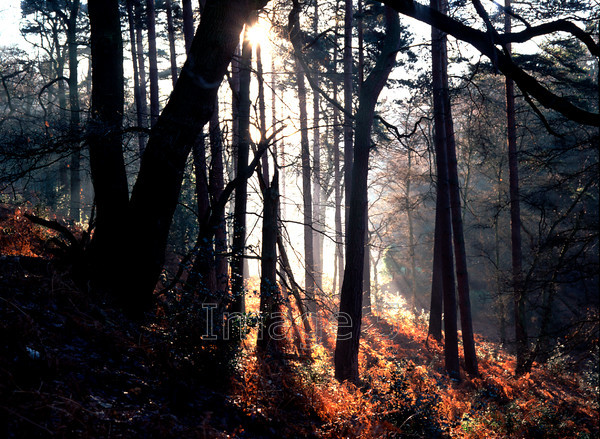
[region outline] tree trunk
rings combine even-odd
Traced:
[[[224,183],[223,148],[222,136],[219,121],[218,101],[216,98],[215,103],[215,108],[211,117],[209,128],[211,155],[211,164],[209,174],[209,191],[212,207],[223,194]],[[218,224],[214,236],[214,240],[216,292],[219,297],[223,296],[228,290],[228,261],[225,255],[227,251],[227,232],[224,211],[220,213]]]
[[[260,351],[271,353],[280,351],[280,344],[285,337],[281,309],[281,296],[277,280],[277,253],[278,219],[278,175],[276,169],[273,179],[270,185],[263,190],[263,198],[264,202],[262,236],[260,301],[261,323],[257,345]]]
[[[128,20],[130,39],[132,61],[134,84],[134,101],[136,108],[136,113],[138,128],[144,126],[144,111],[142,107],[140,82],[138,66],[138,55],[136,45],[136,40],[135,25],[133,7],[133,0],[127,0],[126,4]],[[145,136],[142,132],[138,132],[138,140],[139,156],[142,156],[145,145]]]
[[[515,373],[518,375],[523,373],[528,349],[528,342],[525,318],[525,296],[522,272],[522,253],[519,185],[518,164],[518,155],[516,141],[516,131],[514,85],[513,80],[507,77],[505,81],[507,125],[507,138],[509,162],[509,186],[511,230],[512,266],[514,298],[515,331],[517,362]],[[511,33],[511,15],[505,12],[505,32]],[[511,7],[510,0],[505,0],[505,6],[509,11]],[[511,54],[511,47],[510,43],[506,45],[506,52]]]
[[[322,232],[324,220],[321,214],[322,204],[321,206],[322,190],[320,176],[321,176],[320,141],[320,131],[319,127],[320,119],[320,95],[318,90],[319,78],[318,67],[314,72],[314,82],[316,86],[313,90],[313,150],[312,171],[313,183],[312,216],[314,227],[313,232],[313,243],[314,283],[316,291],[315,294],[322,290],[323,284],[322,280],[323,274],[323,239]],[[318,36],[318,1],[314,1],[313,29],[313,34]]]
[[[146,13],[148,37],[148,49],[149,69],[150,91],[150,109],[151,127],[154,126],[158,118],[160,112],[159,105],[158,63],[157,60],[156,35],[155,12],[155,0],[146,0]]]
[[[81,218],[81,191],[80,160],[81,156],[79,143],[80,133],[80,109],[78,83],[78,67],[77,18],[79,13],[80,1],[75,0],[71,3],[67,23],[67,38],[69,58],[69,94],[70,116],[70,135],[72,144],[74,149],[71,154],[70,175],[70,216],[73,221],[79,222]]]
[[[460,376],[458,348],[457,319],[454,268],[452,248],[451,206],[449,188],[447,151],[447,135],[445,121],[443,71],[444,65],[443,60],[445,52],[446,39],[445,34],[432,27],[432,64],[435,142],[437,177],[437,196],[440,200],[440,227],[439,242],[441,261],[441,268],[443,291],[444,329],[445,343],[444,341],[445,366],[448,373],[457,380]],[[431,0],[431,7],[440,11],[440,0]]]
[[[335,287],[337,279],[337,285],[341,288],[343,277],[344,255],[343,248],[342,213],[342,190],[341,183],[342,179],[340,165],[340,117],[338,108],[334,105],[333,110],[333,143],[334,193],[335,210],[334,215],[336,243],[335,247],[337,268],[337,276],[334,280],[334,287],[332,293],[337,294],[339,289]],[[338,78],[337,74],[338,52],[338,45],[335,43],[333,55],[333,70],[332,74],[333,100],[337,102],[338,94]],[[335,35],[337,41],[338,29],[338,20],[336,20]],[[336,2],[336,14],[338,4]]]
[[[147,85],[146,75],[145,56],[143,41],[143,9],[140,2],[142,0],[133,0],[135,5],[136,30],[137,64],[138,62],[140,99],[140,110],[138,113],[138,124],[140,128],[147,128],[148,124]],[[141,133],[140,136],[143,139],[139,146],[140,153],[140,157],[142,156],[146,146],[147,138],[145,134]]]
[[[347,228],[346,263],[340,301],[340,311],[334,359],[335,365],[335,377],[340,381],[358,382],[358,354],[362,312],[362,292],[367,196],[368,159],[371,142],[371,130],[375,107],[380,92],[385,84],[393,66],[400,39],[400,30],[398,14],[386,6],[386,35],[382,51],[374,68],[364,83],[359,98],[359,107],[356,118],[356,137],[354,147],[354,154],[350,203],[350,223]]]
[[[416,315],[417,309],[417,298],[416,263],[415,252],[414,231],[410,190],[411,192],[412,166],[412,157],[410,149],[407,151],[408,157],[408,172],[406,184],[406,203],[409,238],[409,257],[411,265],[411,282],[412,310]]]
[[[364,252],[363,275],[363,283],[362,287],[363,291],[363,314],[367,315],[372,312],[371,285],[371,281],[370,277],[371,267],[368,224],[368,208],[366,208],[365,217],[366,221],[365,228],[365,248]]]
[[[316,312],[314,266],[313,231],[311,179],[311,172],[310,155],[308,135],[306,99],[307,95],[304,79],[304,72],[299,60],[296,57],[295,64],[295,75],[299,105],[300,115],[301,152],[302,172],[303,219],[304,227],[304,244],[305,290],[308,311],[312,313]],[[299,45],[301,37],[299,27],[299,4],[295,0],[294,9],[289,16],[290,39],[295,46]]]
[[[442,208],[442,197],[436,195],[435,224],[433,258],[431,298],[429,326],[428,334],[440,343],[442,339],[442,317],[443,305],[444,289],[442,281],[442,267],[441,244],[442,238],[441,234]]]
[[[231,269],[231,278],[233,301],[231,312],[245,312],[244,272],[246,229],[247,184],[242,184],[236,188],[235,195],[233,234]],[[250,91],[252,47],[245,33],[242,49],[242,53],[239,77],[239,114],[238,119],[239,139],[236,150],[237,173],[241,172],[248,164],[250,136],[249,132],[250,116]]]
[[[173,21],[173,16],[171,0],[165,0],[165,5],[167,17],[167,28],[170,53],[171,74],[172,84],[174,89],[178,74],[176,54],[175,39],[175,31]]]
[[[121,35],[119,5],[118,0],[89,0],[88,7],[90,22],[92,77],[92,90],[91,115],[88,130],[91,176],[95,194],[96,216],[96,228],[93,236],[91,252],[91,266],[94,270],[93,277],[100,282],[107,282],[107,274],[113,271],[116,256],[120,254],[117,250],[123,241],[123,215],[127,212],[128,188],[122,151],[122,141],[121,130],[124,102],[123,49]],[[117,268],[120,261],[116,261]]]
[[[199,225],[199,230],[196,243],[197,254],[192,267],[188,281],[189,285],[195,291],[199,291],[202,297],[207,298],[216,292],[216,277],[214,261],[214,252],[212,239],[206,237],[207,230],[205,229],[210,211],[209,188],[207,176],[206,149],[206,140],[203,132],[201,131],[193,147],[193,158],[196,186],[197,210]]]
[[[349,211],[351,193],[353,157],[353,131],[352,116],[353,112],[352,101],[353,94],[352,77],[352,66],[353,62],[352,51],[352,25],[353,13],[352,0],[345,0],[344,37],[343,65],[344,79],[344,136],[344,175],[345,197],[345,238],[347,243],[349,231],[348,226],[350,210]]]
[[[194,34],[194,29],[193,12],[191,0],[182,0],[183,29],[186,53],[189,53],[191,46]]]
[[[478,374],[477,360],[472,323],[469,285],[466,252],[463,228],[461,203],[457,164],[456,148],[449,91],[448,74],[448,61],[446,44],[444,40],[441,46],[441,65],[443,104],[445,126],[449,189],[450,193],[452,229],[457,282],[464,355],[466,371],[473,376]],[[447,11],[447,0],[442,0],[443,13]]]

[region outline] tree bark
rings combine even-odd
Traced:
[[[447,135],[445,121],[445,109],[443,76],[446,36],[436,28],[432,28],[432,65],[435,142],[437,177],[437,196],[440,200],[440,227],[439,242],[441,261],[441,273],[443,289],[444,327],[444,349],[446,370],[451,376],[458,379],[460,375],[458,348],[457,318],[454,268],[452,249],[452,230],[451,205],[449,187],[447,148]],[[431,0],[431,7],[437,10],[441,9],[439,0]]]
[[[209,191],[212,207],[222,195],[224,188],[223,142],[221,137],[222,135],[219,122],[218,100],[215,100],[215,108],[210,120],[209,131],[211,154],[211,164],[209,172]],[[214,236],[214,255],[216,286],[216,292],[218,296],[223,296],[228,289],[228,261],[225,255],[227,251],[227,232],[224,211],[221,211]]]
[[[320,145],[320,131],[319,127],[320,119],[320,103],[318,87],[319,81],[319,73],[318,66],[316,66],[313,73],[315,86],[313,90],[313,150],[312,171],[313,185],[312,189],[313,193],[312,208],[313,230],[314,282],[316,291],[315,294],[322,291],[323,284],[322,280],[323,274],[323,239],[322,232],[324,219],[321,214],[322,206],[321,168]],[[314,1],[313,28],[313,34],[318,36],[318,1]]]
[[[138,72],[139,70],[140,110],[138,113],[138,125],[142,128],[147,128],[148,124],[147,84],[145,58],[143,39],[143,9],[140,2],[142,0],[133,0],[135,5],[136,29],[136,39]],[[139,146],[140,153],[140,157],[142,156],[146,146],[147,140],[146,136],[142,133],[140,137],[144,138]]]
[[[273,179],[270,185],[263,190],[263,203],[264,201],[262,236],[260,302],[261,324],[257,346],[260,351],[268,353],[279,352],[281,343],[284,338],[283,318],[281,311],[281,295],[277,281],[277,249],[278,223],[278,175],[276,169]]]
[[[351,193],[353,157],[353,129],[352,116],[353,112],[352,99],[353,95],[352,76],[352,66],[353,62],[352,51],[352,25],[353,13],[352,0],[345,0],[344,37],[343,64],[343,70],[344,74],[343,78],[344,96],[344,114],[343,118],[344,124],[344,175],[345,197],[345,236],[347,241],[349,232],[348,226],[350,210],[349,211]]]
[[[91,266],[96,271],[92,274],[96,281],[105,282],[114,262],[114,256],[120,254],[116,250],[123,241],[123,215],[127,212],[128,188],[122,151],[122,141],[121,130],[124,102],[123,49],[121,35],[119,5],[118,0],[89,0],[88,7],[90,22],[92,74],[92,91],[91,116],[88,128],[88,139],[91,174],[95,194],[96,216],[96,228],[92,239],[91,258]]]
[[[191,0],[182,0],[183,29],[186,53],[189,53],[191,46],[194,34],[194,29],[193,12]]]
[[[433,257],[432,278],[430,313],[428,334],[432,336],[438,342],[442,341],[442,316],[443,306],[444,288],[442,282],[442,267],[441,244],[442,238],[441,234],[442,208],[442,197],[436,195],[435,223]]]
[[[148,37],[148,49],[149,69],[150,91],[150,113],[151,127],[154,126],[158,118],[160,112],[159,103],[158,65],[157,58],[155,12],[155,0],[146,0],[146,13]]]
[[[441,66],[444,119],[446,135],[446,144],[449,186],[451,207],[452,232],[454,247],[454,255],[456,266],[456,273],[463,346],[466,371],[473,376],[478,374],[477,360],[472,323],[470,296],[467,262],[462,217],[462,213],[455,139],[449,91],[448,71],[448,59],[445,41],[442,42],[441,49]],[[447,0],[442,0],[443,12],[447,11]]]
[[[136,108],[136,113],[137,123],[140,128],[144,126],[144,110],[142,104],[140,77],[138,66],[138,54],[136,44],[135,21],[134,17],[133,0],[127,0],[126,4],[128,20],[130,40],[132,61],[134,84],[134,101]],[[144,133],[140,132],[138,134],[138,142],[139,156],[141,157],[145,148],[145,137]]]
[[[80,4],[80,0],[75,0],[70,4],[69,14],[67,18],[67,39],[69,58],[69,95],[70,117],[70,136],[74,149],[71,154],[70,175],[70,216],[72,220],[79,222],[81,218],[81,188],[80,165],[81,154],[79,146],[80,128],[80,109],[78,83],[78,55],[77,32],[77,19],[79,12]]]
[[[245,312],[244,272],[246,229],[247,184],[242,184],[236,188],[235,195],[232,253],[231,266],[231,279],[233,302],[231,312]],[[250,90],[252,49],[251,45],[245,33],[243,42],[239,76],[239,110],[238,120],[239,140],[236,146],[236,168],[238,173],[245,169],[248,163],[250,136],[249,132],[250,116]]]
[[[170,58],[171,76],[173,88],[175,87],[176,80],[178,75],[176,47],[175,46],[175,31],[173,22],[173,18],[172,5],[171,0],[165,0],[165,4],[167,19],[167,28],[170,53]]]
[[[362,312],[362,292],[367,196],[368,161],[371,142],[371,130],[375,107],[379,94],[384,86],[393,66],[400,39],[400,28],[398,14],[386,7],[386,35],[382,51],[377,60],[376,65],[363,84],[359,98],[359,107],[356,117],[356,137],[354,147],[354,153],[350,207],[352,214],[349,218],[346,252],[346,263],[340,301],[340,313],[334,358],[335,366],[335,377],[340,381],[358,382],[358,354]]]
[[[512,273],[513,277],[515,332],[517,363],[515,373],[519,375],[523,373],[528,349],[527,329],[525,319],[525,294],[523,286],[521,229],[518,160],[518,155],[516,141],[516,127],[514,85],[513,80],[507,77],[505,81],[507,125],[507,140],[509,164],[509,189],[510,203],[511,235]],[[511,15],[505,12],[505,33],[511,33]],[[509,11],[511,7],[510,0],[505,0],[505,6]],[[511,45],[509,42],[505,47],[508,54],[511,54]]]
[[[303,216],[304,230],[304,257],[305,279],[305,292],[307,300],[307,310],[312,313],[316,312],[314,266],[313,231],[311,179],[311,172],[310,153],[308,135],[306,99],[307,95],[305,86],[303,69],[297,57],[295,63],[295,77],[299,104],[300,118],[301,151],[302,175]],[[296,48],[301,44],[301,40],[299,19],[300,7],[298,2],[294,0],[294,7],[289,17],[289,34],[290,40]]]

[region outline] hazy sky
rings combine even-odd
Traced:
[[[0,46],[10,46],[14,44],[21,44],[23,40],[20,34],[19,27],[19,21],[21,17],[20,10],[20,0],[0,0]]]

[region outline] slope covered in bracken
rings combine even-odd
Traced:
[[[481,376],[451,380],[444,372],[442,346],[427,337],[426,314],[415,316],[401,309],[384,315],[365,318],[360,357],[362,385],[339,384],[333,377],[332,362],[334,331],[330,321],[320,320],[317,340],[299,351],[290,340],[281,356],[263,358],[255,352],[256,328],[251,325],[241,347],[204,341],[194,309],[181,295],[163,293],[157,310],[141,324],[127,320],[107,297],[92,296],[71,282],[68,265],[43,255],[47,232],[22,220],[19,211],[4,211],[0,239],[12,245],[0,261],[0,437],[237,437],[241,438],[298,437],[351,437],[586,438],[598,437],[598,378],[570,369],[566,358],[557,358],[543,365],[536,364],[530,374],[514,378],[514,358],[499,345],[477,338]],[[257,296],[250,292],[248,303],[250,310],[257,307]]]

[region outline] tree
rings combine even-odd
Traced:
[[[525,320],[525,299],[522,280],[521,218],[520,211],[518,161],[515,108],[514,85],[513,80],[507,76],[505,80],[506,104],[507,138],[509,174],[511,231],[511,246],[514,299],[514,310],[517,363],[516,370],[517,375],[523,373],[528,341]],[[511,14],[505,13],[505,33],[511,33]],[[511,4],[510,0],[505,0],[505,8],[510,12]],[[509,41],[505,47],[507,53],[511,55],[511,45]]]
[[[88,7],[91,30],[92,81],[92,102],[91,117],[88,127],[88,140],[92,180],[94,188],[96,211],[96,227],[92,243],[91,263],[95,274],[94,278],[100,282],[107,273],[112,270],[113,256],[116,250],[123,241],[123,232],[122,215],[127,211],[128,189],[122,150],[122,139],[121,130],[124,103],[123,52],[118,1],[103,2],[98,0],[89,0]]]
[[[311,178],[311,173],[310,152],[308,134],[308,119],[306,103],[306,89],[304,79],[304,70],[296,53],[295,68],[295,77],[299,103],[300,117],[301,150],[302,172],[303,219],[304,227],[304,254],[305,276],[305,289],[309,312],[316,312],[315,291],[315,283],[313,228]],[[295,48],[300,47],[302,38],[300,31],[299,19],[300,5],[299,0],[294,0],[292,12],[290,12],[288,28],[290,40]]]
[[[394,63],[400,40],[400,28],[398,14],[386,7],[386,35],[381,53],[375,66],[363,84],[359,98],[359,106],[356,116],[356,125],[350,203],[350,212],[346,248],[346,261],[340,301],[340,316],[337,334],[335,354],[335,377],[341,381],[358,382],[358,352],[362,313],[362,280],[363,274],[367,195],[367,181],[369,154],[371,143],[371,130],[375,107],[379,94],[386,82]]]

